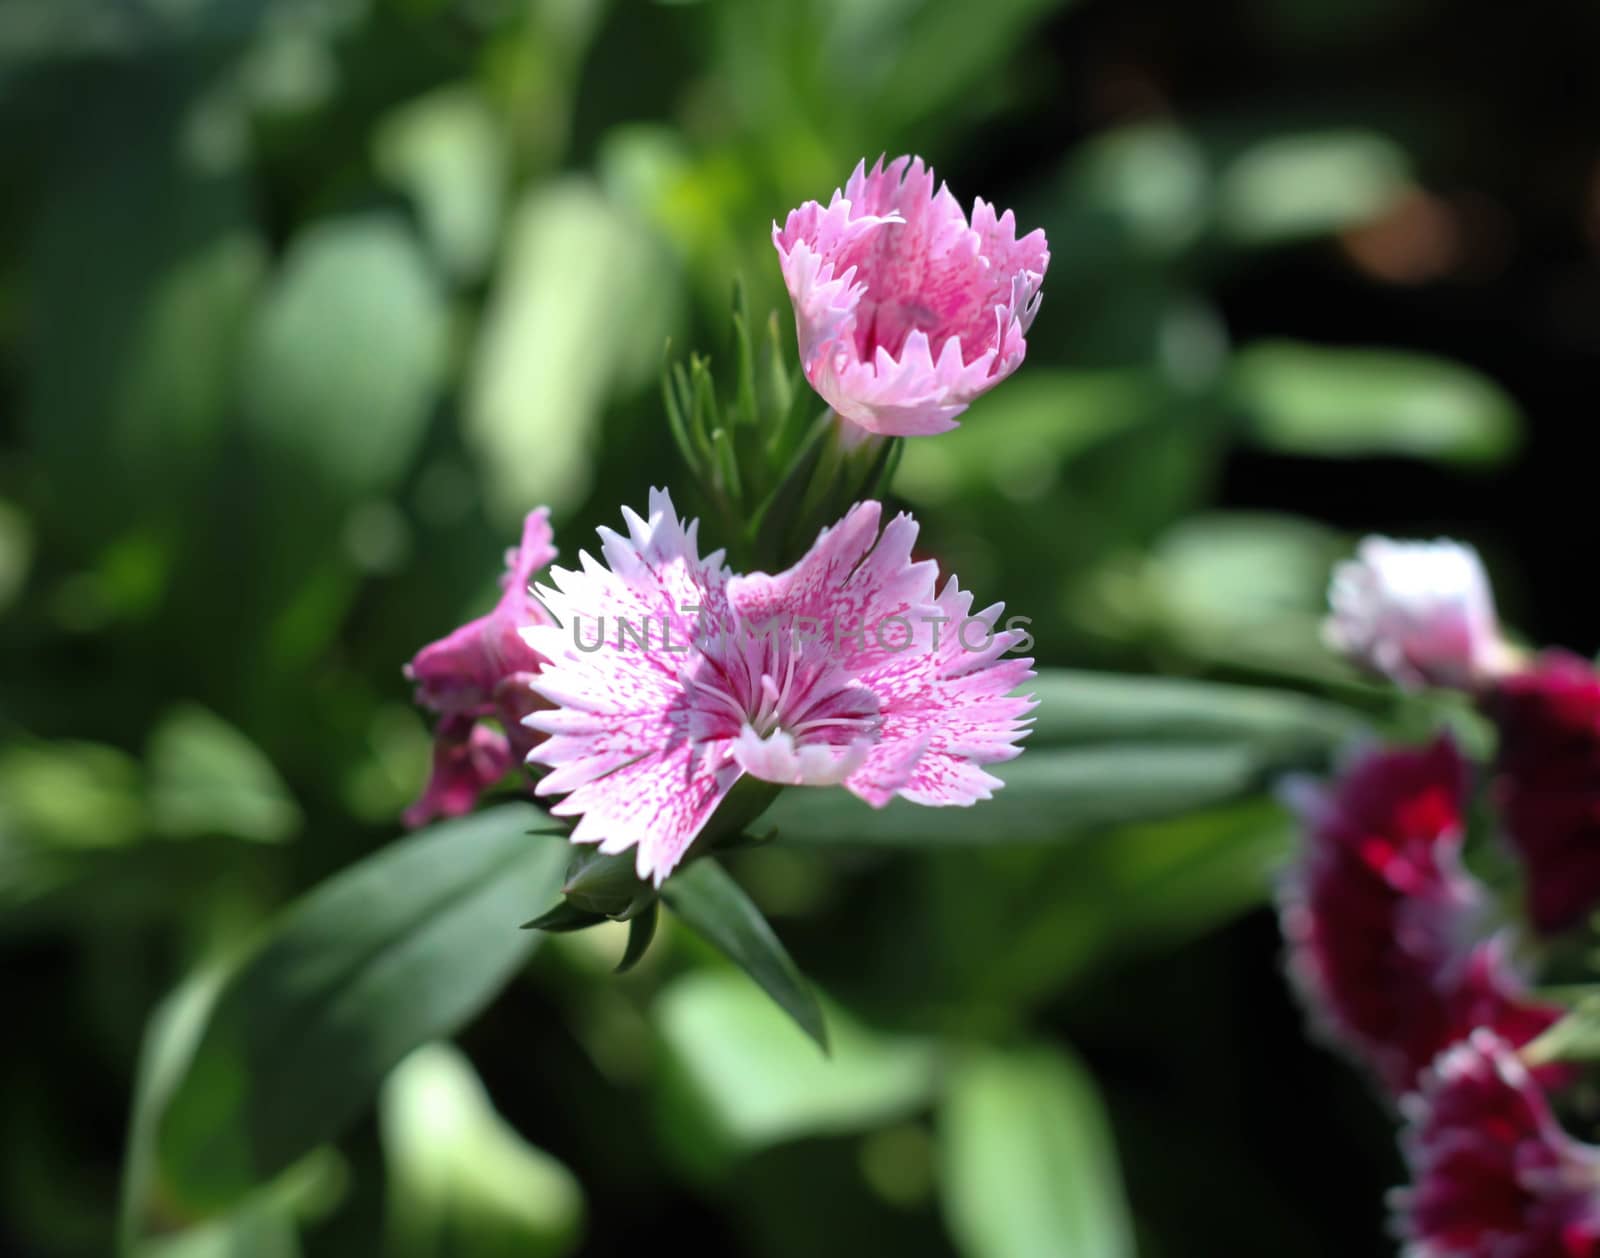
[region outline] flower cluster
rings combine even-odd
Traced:
[[[560,797],[551,813],[577,819],[571,838],[611,854],[632,851],[636,876],[657,886],[681,863],[742,778],[780,787],[838,785],[876,808],[896,797],[927,806],[972,805],[1002,785],[985,767],[1018,755],[1033,701],[1012,692],[1032,675],[1025,631],[1000,622],[1001,605],[974,610],[972,595],[911,553],[918,525],[904,513],[886,521],[877,500],[857,501],[782,572],[734,572],[720,551],[701,556],[696,523],[682,521],[665,489],[652,491],[645,516],[623,509],[627,536],[601,529],[601,555],[532,583],[555,556],[545,511],[530,514],[494,610],[421,651],[408,667],[420,703],[437,714],[433,774],[407,822],[460,813],[520,763],[543,772],[534,791]],[[920,159],[905,158],[858,169],[826,207],[808,201],[772,237],[793,303],[804,375],[834,413],[837,448],[953,427],[955,415],[1021,365],[1049,256],[1042,231],[1017,238],[1014,218],[978,200],[969,219]],[[762,517],[762,530],[785,537],[797,521]]]
[[[1600,680],[1588,663],[1560,652],[1530,659],[1504,641],[1486,576],[1475,552],[1451,542],[1408,544],[1373,538],[1333,576],[1326,638],[1355,662],[1405,688],[1445,686],[1469,695],[1497,732],[1497,754],[1481,771],[1445,736],[1426,746],[1365,748],[1331,783],[1291,782],[1285,792],[1301,821],[1305,842],[1281,889],[1280,907],[1292,978],[1320,1031],[1367,1068],[1409,1122],[1404,1147],[1414,1182],[1395,1196],[1396,1222],[1413,1258],[1562,1258],[1600,1253],[1600,1151],[1578,1143],[1558,1126],[1549,1100],[1575,1077],[1561,1064],[1530,1069],[1518,1052],[1561,1018],[1561,1008],[1535,998],[1511,960],[1517,927],[1495,919],[1495,898],[1462,861],[1476,779],[1486,778],[1489,810],[1522,875],[1527,917],[1537,935],[1564,931],[1600,904]]]

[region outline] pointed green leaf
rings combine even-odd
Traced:
[[[756,906],[730,876],[712,858],[701,858],[675,873],[662,887],[661,896],[684,923],[746,972],[826,1053],[828,1046],[826,1024],[814,993]]]
[[[256,950],[228,980],[158,1129],[163,1187],[192,1214],[218,1212],[342,1130],[365,1106],[388,1070],[416,1045],[451,1034],[485,1005],[523,962],[542,936],[517,929],[529,906],[554,898],[566,863],[567,845],[529,830],[559,831],[558,825],[532,806],[514,804],[442,824],[387,847],[328,881],[290,907]]]
[[[1112,1138],[1093,1080],[1073,1058],[1052,1047],[1019,1051],[983,1050],[959,1062],[950,1074],[940,1115],[942,1197],[948,1224],[965,1258],[1132,1258],[1132,1231]]]

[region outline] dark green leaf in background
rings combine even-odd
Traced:
[[[286,912],[256,952],[226,982],[194,1056],[160,1123],[158,1141],[163,1186],[184,1208],[203,1215],[226,1207],[341,1130],[369,1102],[388,1069],[418,1044],[450,1034],[486,1003],[537,944],[539,935],[517,929],[529,910],[555,896],[568,854],[553,822],[532,806],[511,804],[432,828],[382,850],[314,890]]]

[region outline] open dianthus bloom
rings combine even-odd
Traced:
[[[933,434],[955,428],[955,419],[975,398],[1007,377],[1021,364],[1049,258],[1045,235],[1038,229],[1017,240],[1014,216],[976,199],[970,224],[956,199],[919,158],[899,157],[885,167],[881,158],[868,172],[863,161],[826,207],[813,200],[790,212],[781,229],[775,222],[773,236],[795,312],[803,370],[810,384],[839,415],[869,432],[890,436]]]
[[[1407,1098],[1403,1106],[1411,1125],[1403,1145],[1412,1171],[1412,1187],[1395,1195],[1398,1229],[1406,1241],[1408,1258],[1593,1258],[1600,1253],[1600,1150],[1571,1138],[1556,1122],[1545,1096],[1510,1044],[1489,1030],[1479,1030],[1440,1058],[1419,1095]]]
[[[552,813],[582,816],[571,837],[616,853],[637,846],[637,874],[658,884],[669,874],[737,781],[745,775],[782,785],[842,785],[874,807],[897,795],[927,805],[966,805],[987,797],[1001,783],[980,766],[1015,757],[1032,701],[1009,693],[1030,675],[1031,660],[1003,658],[1025,635],[995,628],[1000,605],[978,612],[953,578],[936,591],[936,565],[910,560],[917,525],[902,513],[881,530],[877,502],[859,503],[782,574],[733,575],[720,552],[699,556],[696,523],[681,524],[664,489],[651,492],[648,520],[626,509],[627,537],[601,529],[605,566],[583,553],[581,570],[551,569],[552,588],[536,587],[557,624],[526,629],[523,637],[548,662],[532,685],[553,707],[528,716],[529,727],[549,734],[530,758],[552,770],[536,787],[539,795],[565,794]]]

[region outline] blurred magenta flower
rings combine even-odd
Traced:
[[[1412,1186],[1393,1195],[1398,1227],[1410,1258],[1592,1258],[1600,1253],[1600,1149],[1576,1141],[1558,1126],[1544,1094],[1509,1042],[1489,1031],[1481,1030],[1445,1053],[1426,1077],[1421,1092],[1402,1104],[1410,1125],[1403,1140]]]
[[[613,854],[637,846],[637,874],[658,884],[672,871],[736,782],[745,775],[780,785],[842,785],[875,807],[898,795],[922,805],[965,805],[987,797],[1002,784],[980,766],[1015,757],[1032,701],[1008,694],[1031,675],[1031,660],[1001,658],[1026,636],[1019,630],[996,629],[1000,605],[975,613],[953,578],[937,593],[935,564],[910,560],[917,525],[900,514],[880,531],[880,504],[859,503],[785,573],[736,576],[724,565],[722,552],[699,556],[696,523],[680,524],[666,490],[654,490],[647,520],[625,509],[628,537],[601,529],[605,567],[583,554],[581,571],[551,569],[552,589],[538,589],[558,623],[525,630],[528,645],[549,661],[532,685],[554,707],[531,714],[528,725],[549,735],[531,758],[552,768],[536,792],[567,795],[551,812],[582,817],[571,838]]]
[[[1011,374],[1022,362],[1049,257],[1045,235],[1038,229],[1018,240],[1012,212],[999,215],[982,199],[975,201],[971,224],[945,184],[935,191],[934,174],[919,158],[899,157],[885,167],[881,158],[869,172],[863,161],[826,207],[812,200],[790,212],[781,228],[774,222],[773,237],[795,313],[805,377],[835,412],[868,432],[892,436],[933,434],[955,428],[955,419],[977,397]]]
[[[1600,677],[1587,661],[1565,652],[1551,650],[1526,669],[1506,675],[1486,694],[1484,707],[1498,728],[1499,746],[1493,791],[1508,837],[1524,868],[1529,914],[1536,927],[1550,933],[1578,923],[1600,900]]]
[[[519,546],[507,552],[501,596],[494,609],[420,650],[404,670],[407,677],[416,683],[416,702],[438,714],[432,770],[421,797],[404,813],[406,825],[416,826],[438,817],[468,813],[481,792],[494,784],[531,750],[538,737],[523,724],[523,718],[540,703],[529,683],[544,661],[521,638],[522,628],[548,622],[548,615],[529,591],[532,577],[556,556],[547,508],[538,508],[526,516]],[[498,722],[498,730],[477,723],[486,718]]]
[[[1306,830],[1301,857],[1280,886],[1280,911],[1292,977],[1315,1023],[1329,1040],[1364,1064],[1392,1096],[1404,1094],[1439,1051],[1480,1025],[1492,1027],[1516,1043],[1524,1043],[1553,1023],[1560,1011],[1531,1002],[1499,939],[1482,937],[1488,896],[1460,865],[1468,791],[1468,768],[1451,740],[1442,738],[1423,748],[1381,748],[1361,754],[1330,784],[1297,781],[1288,792]]]
[[[1410,689],[1433,685],[1472,690],[1508,667],[1512,653],[1501,637],[1488,578],[1475,549],[1452,541],[1400,542],[1379,536],[1363,539],[1356,558],[1336,566],[1329,590],[1331,613],[1324,630],[1329,645],[1364,666]]]
[[[423,793],[405,812],[403,819],[407,826],[417,827],[439,816],[459,816],[471,811],[481,793],[500,781],[516,763],[510,740],[503,731],[462,716],[441,719],[435,731],[431,771]]]

